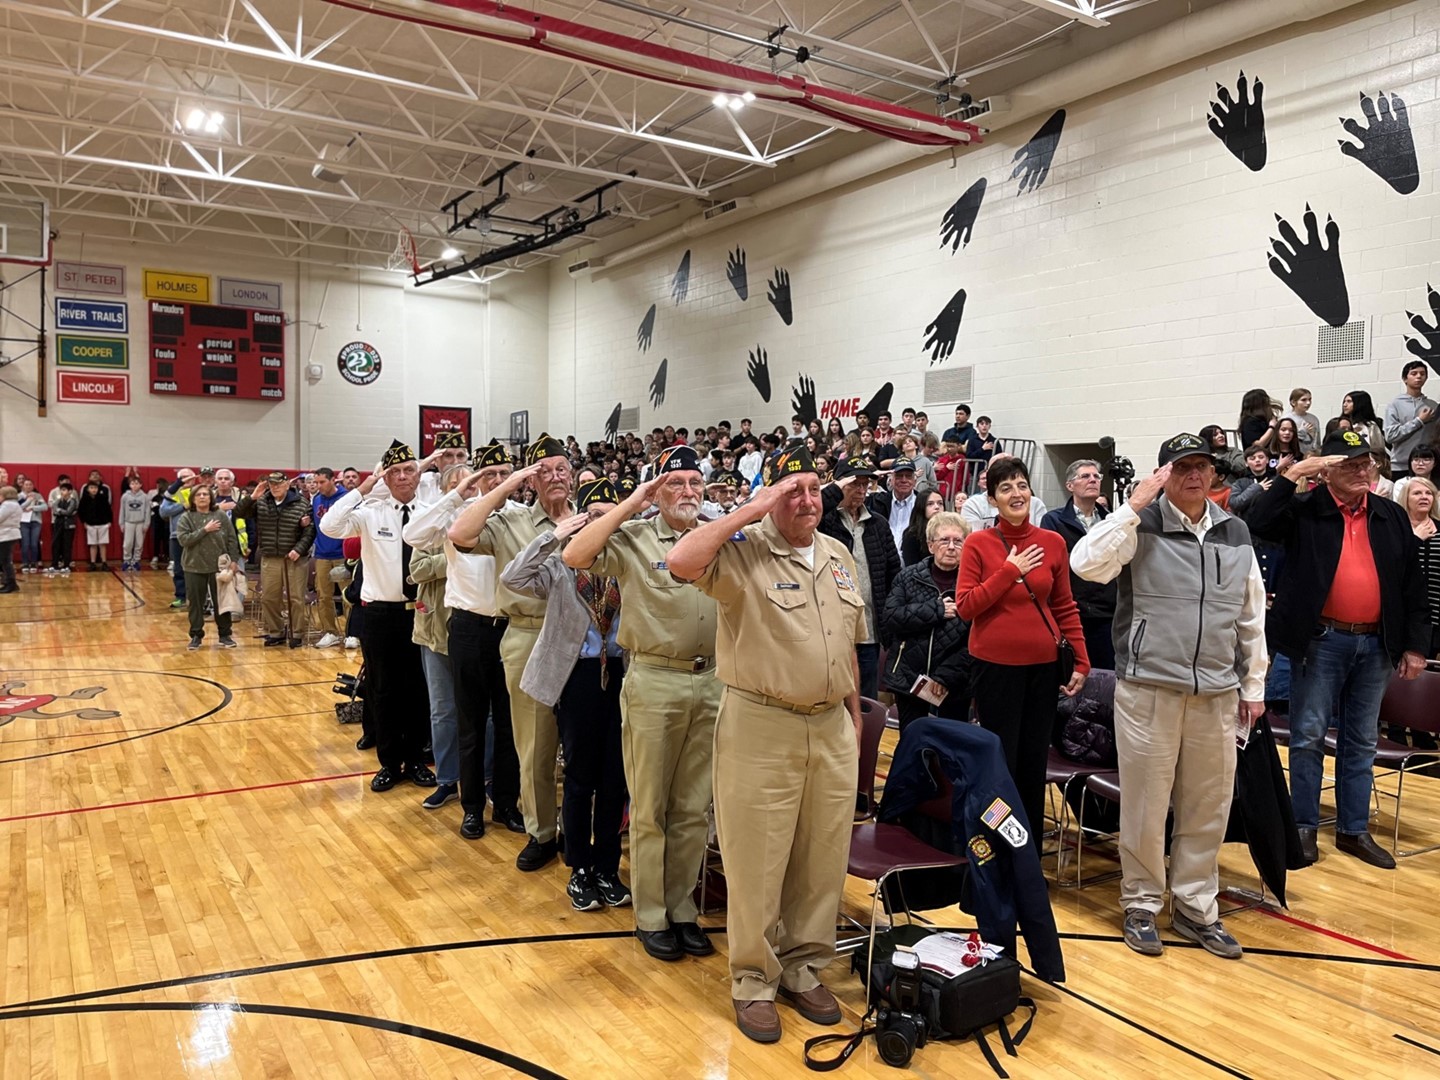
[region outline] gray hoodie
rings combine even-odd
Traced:
[[[144,490],[136,491],[131,491],[127,489],[120,498],[120,521],[122,525],[129,524],[148,525],[151,517],[150,494]]]

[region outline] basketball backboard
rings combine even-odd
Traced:
[[[0,262],[42,266],[50,264],[51,252],[48,203],[44,199],[0,193]]]

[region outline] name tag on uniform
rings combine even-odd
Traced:
[[[800,589],[799,583],[791,582],[776,582],[773,587],[779,590],[796,590]]]
[[[375,531],[375,536],[384,539],[394,539],[394,534],[387,526],[380,526]]]
[[[649,564],[652,570],[664,571],[668,570],[668,563],[665,561],[653,561]]]
[[[852,592],[856,591],[856,586],[848,570],[841,563],[832,562],[831,567],[832,575],[838,588]]]

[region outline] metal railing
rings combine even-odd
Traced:
[[[966,458],[956,460],[944,468],[936,464],[936,477],[946,498],[947,508],[953,508],[955,496],[960,493],[968,497],[984,491],[984,476],[991,459],[979,458]],[[1033,477],[1038,444],[1035,440],[1020,438],[1006,438],[999,441],[1003,452],[1019,458]]]

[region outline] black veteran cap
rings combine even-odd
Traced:
[[[577,510],[584,510],[593,503],[602,503],[619,504],[622,500],[613,483],[606,477],[580,483],[577,493]]]
[[[269,483],[288,483],[288,478],[283,471],[275,470],[266,475],[265,480]]]
[[[850,457],[839,463],[834,472],[834,476],[837,480],[849,477],[872,478],[876,475],[874,464],[866,457],[862,456]]]
[[[1162,443],[1158,456],[1158,465],[1162,467],[1182,458],[1197,455],[1207,457],[1214,461],[1214,456],[1208,444],[1196,435],[1189,433],[1180,433]]]
[[[398,440],[392,440],[391,446],[385,452],[381,460],[382,470],[407,462],[415,461],[416,457],[412,448]]]
[[[637,486],[637,482],[633,476],[627,475],[620,478],[618,486],[620,491],[624,494],[628,495],[634,492]]]
[[[464,449],[466,445],[465,437],[462,431],[446,431],[440,433],[436,436],[434,446],[435,450]]]
[[[546,458],[567,456],[563,444],[546,433],[542,433],[535,442],[525,449],[525,461],[527,465],[532,465]]]
[[[912,472],[916,471],[916,466],[914,460],[908,457],[900,457],[891,462],[891,471],[894,472],[908,471]]]
[[[738,488],[740,479],[737,474],[723,470],[715,470],[711,474],[707,487],[733,487]]]
[[[1363,456],[1372,452],[1368,443],[1354,430],[1342,431],[1337,430],[1325,439],[1321,452],[1323,456],[1339,455],[1348,459]]]
[[[656,460],[654,472],[658,475],[680,471],[700,471],[699,457],[690,446],[681,445],[668,448],[661,453]]]
[[[815,464],[806,447],[802,444],[797,446],[786,448],[772,457],[769,463],[769,472],[766,478],[767,485],[777,483],[789,476],[804,473],[818,473]]]
[[[511,464],[511,459],[505,447],[493,438],[490,443],[476,448],[472,456],[472,467],[477,470],[489,467]]]

